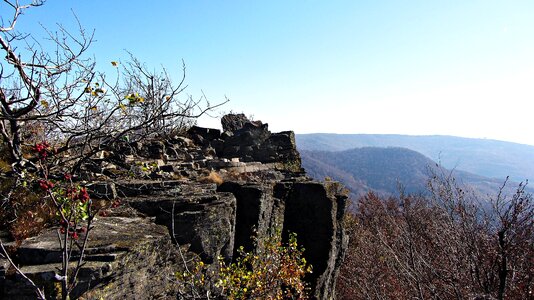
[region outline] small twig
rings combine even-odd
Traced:
[[[1,239],[0,240],[0,247],[2,251],[1,255],[5,257],[4,258],[8,260],[9,264],[15,269],[17,273],[27,281],[34,289],[38,297],[38,299],[46,300],[46,298],[44,294],[44,291],[39,288],[25,273],[20,270],[12,260],[5,248],[3,243]]]

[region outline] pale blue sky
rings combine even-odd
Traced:
[[[188,93],[199,96],[202,89],[212,102],[223,100],[225,95],[232,101],[221,110],[243,112],[269,123],[272,131],[293,130],[299,133],[323,132],[356,133],[442,134],[497,139],[534,144],[534,1],[459,1],[249,1],[121,1],[49,0],[46,5],[24,15],[19,24],[35,31],[38,20],[50,29],[56,21],[72,27],[72,9],[87,29],[95,29],[96,42],[91,49],[103,69],[113,60],[127,59],[126,49],[151,66],[164,65],[178,76],[182,58],[187,66]],[[199,125],[218,126],[218,120],[202,119]]]

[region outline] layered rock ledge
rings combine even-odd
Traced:
[[[88,178],[101,178],[88,185],[94,201],[114,201],[121,198],[121,205],[96,220],[84,258],[86,263],[79,276],[79,282],[71,298],[88,299],[173,299],[180,298],[175,274],[184,268],[184,260],[197,255],[206,263],[214,263],[219,256],[228,262],[233,259],[239,246],[251,251],[255,246],[250,237],[255,233],[261,238],[276,228],[281,229],[282,239],[287,238],[288,232],[294,232],[305,249],[304,256],[313,267],[313,272],[304,279],[310,284],[312,297],[316,299],[333,299],[335,282],[347,245],[342,221],[347,199],[328,184],[316,182],[306,176],[300,165],[300,159],[292,132],[270,133],[267,124],[246,119],[243,115],[223,116],[223,131],[193,126],[186,136],[178,136],[164,141],[152,140],[142,143],[113,145],[84,165],[83,171]],[[61,260],[55,229],[51,228],[34,237],[25,240],[17,249],[14,256],[24,272],[46,290],[50,296],[57,295],[56,269]],[[8,262],[0,260],[0,299],[34,299],[35,295],[27,283],[9,269]]]

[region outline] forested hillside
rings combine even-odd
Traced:
[[[373,134],[319,134],[300,134],[296,135],[298,150],[340,151],[363,147],[402,147],[416,151],[437,162],[441,163],[445,168],[462,170],[486,177],[496,178],[502,181],[508,176],[515,181],[523,181],[534,178],[534,146],[486,139],[475,139],[447,136],[438,136],[383,135]]]
[[[387,148],[371,147],[365,147],[341,151],[311,151],[301,150],[303,166],[309,175],[320,181],[326,177],[340,181],[347,186],[354,198],[363,195],[369,191],[385,195],[398,193],[400,187],[407,193],[426,193],[429,176],[438,171],[447,173],[451,172],[458,181],[472,187],[478,192],[484,195],[495,195],[505,180],[484,177],[460,170],[447,170],[440,167],[438,163],[415,151],[404,148],[392,147]]]

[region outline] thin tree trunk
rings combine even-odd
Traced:
[[[496,297],[500,300],[503,300],[505,295],[507,275],[508,275],[507,260],[506,248],[505,233],[504,231],[500,231],[498,234],[499,239],[499,243],[501,255],[501,259],[499,271],[499,282],[498,297]]]

